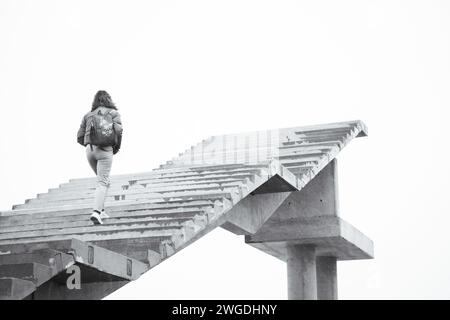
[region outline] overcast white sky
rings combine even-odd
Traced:
[[[0,209],[7,209],[71,178],[92,176],[83,148],[76,143],[76,132],[83,114],[89,110],[95,91],[104,89],[110,92],[122,115],[124,126],[123,148],[114,159],[113,174],[149,171],[210,135],[361,119],[369,126],[369,138],[357,138],[338,156],[341,216],[375,241],[375,260],[342,262],[337,265],[340,299],[450,298],[450,178],[448,125],[450,112],[450,1],[349,0],[331,1],[310,0],[144,1],[123,1],[1,0],[0,5],[0,108],[2,116],[0,130]],[[244,244],[244,239],[219,228],[150,271],[139,280],[115,292],[110,298],[121,299],[177,298],[192,299],[286,298],[286,264]]]

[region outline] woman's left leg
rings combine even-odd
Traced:
[[[94,152],[94,148],[89,145],[87,145],[86,148],[86,154],[88,162],[90,166],[96,175],[97,175],[97,160],[96,155]]]
[[[111,169],[113,157],[112,151],[105,151],[97,147],[96,153],[97,163],[97,169],[96,167],[97,175],[97,186],[95,194],[94,209],[100,212],[104,209],[104,205],[108,189],[110,185],[110,179],[109,177]]]

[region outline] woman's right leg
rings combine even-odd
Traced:
[[[111,169],[113,156],[112,151],[106,151],[99,148],[96,148],[95,152],[97,161],[97,166],[96,170],[97,174],[97,186],[95,194],[94,206],[94,210],[101,212],[104,208],[104,204],[110,183],[110,179],[109,177]]]
[[[91,216],[91,220],[96,224],[102,224],[102,218],[106,218],[108,217],[104,212],[104,204],[108,188],[109,188],[109,175],[111,168],[113,155],[111,147],[110,152],[99,148],[95,146],[92,147],[88,146],[86,150],[87,156],[88,161],[91,167],[97,176],[97,184],[95,192],[93,208],[94,213]]]
[[[104,198],[104,193],[101,186],[97,183],[96,192],[95,190],[94,197],[93,209],[94,213],[91,215],[91,219],[94,223],[95,224],[102,223],[100,216],[101,210],[99,207],[98,203],[102,201],[98,199]],[[96,175],[97,175],[97,170],[98,162],[97,158],[98,156],[94,149],[97,147],[88,145],[86,148],[86,154],[88,162],[90,166]],[[94,212],[97,211],[97,214]]]

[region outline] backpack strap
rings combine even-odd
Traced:
[[[98,110],[96,113],[98,115],[105,115],[110,114],[113,110],[114,109],[106,108],[111,110],[108,110],[104,113],[100,112],[103,110],[99,109]]]

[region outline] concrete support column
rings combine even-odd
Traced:
[[[312,245],[295,245],[287,244],[287,263],[288,297],[289,300],[317,300],[317,288],[316,265],[316,256],[315,247]]]
[[[317,282],[318,300],[337,300],[337,261],[335,257],[318,256],[316,260],[317,276]]]

